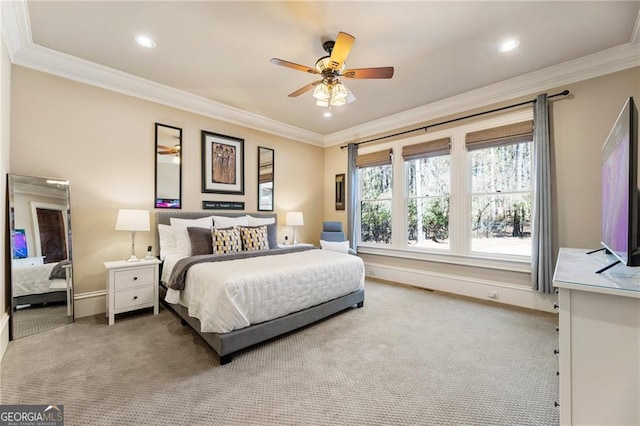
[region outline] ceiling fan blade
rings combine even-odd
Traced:
[[[339,70],[349,53],[355,41],[355,37],[347,33],[339,32],[336,40],[331,54],[329,63],[329,67],[334,70]]]
[[[379,67],[377,68],[372,68],[350,69],[344,71],[342,75],[347,78],[356,79],[385,79],[392,78],[394,71],[394,67]]]
[[[296,97],[310,90],[317,85],[321,83],[322,83],[323,80],[319,80],[314,82],[313,82],[295,91],[288,95],[288,97]]]
[[[314,68],[309,67],[276,58],[271,58],[270,63],[286,67],[305,72],[315,74],[319,74],[319,71]]]

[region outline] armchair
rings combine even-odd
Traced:
[[[336,221],[324,221],[320,239],[322,246],[322,241],[329,242],[343,242],[347,241],[344,233],[342,229],[342,222]],[[348,253],[353,255],[357,254],[353,248],[348,248]]]

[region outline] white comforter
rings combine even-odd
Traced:
[[[181,292],[169,289],[165,299],[170,303],[179,303],[188,307],[189,315],[198,318],[203,332],[225,333],[279,317],[311,307],[364,288],[364,263],[359,257],[325,250],[314,250],[221,262],[195,264],[187,273],[185,289]],[[175,265],[175,259],[165,259],[165,267]]]
[[[41,294],[56,291],[66,290],[66,281],[57,279],[53,280],[49,280],[49,276],[56,263],[48,263],[48,264],[28,266],[19,268],[15,268],[13,272],[14,276],[13,281],[14,285],[12,295],[14,297],[26,295]],[[65,284],[62,286],[58,285],[61,280]]]

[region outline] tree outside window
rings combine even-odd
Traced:
[[[517,144],[502,145],[470,151],[471,165],[471,251],[478,252],[531,256],[531,213],[532,203],[531,142],[522,142]]]
[[[391,165],[382,165],[360,168],[359,171],[360,193],[360,217],[361,231],[360,240],[364,243],[391,244],[392,222],[392,169]]]

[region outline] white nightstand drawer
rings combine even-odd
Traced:
[[[129,290],[119,291],[115,293],[115,300],[114,302],[116,311],[125,308],[133,307],[138,305],[151,304],[154,302],[154,286],[147,286],[145,287],[137,288]]]
[[[155,267],[148,267],[146,268],[138,268],[129,270],[115,271],[115,290],[119,290],[137,286],[154,284],[155,280]]]

